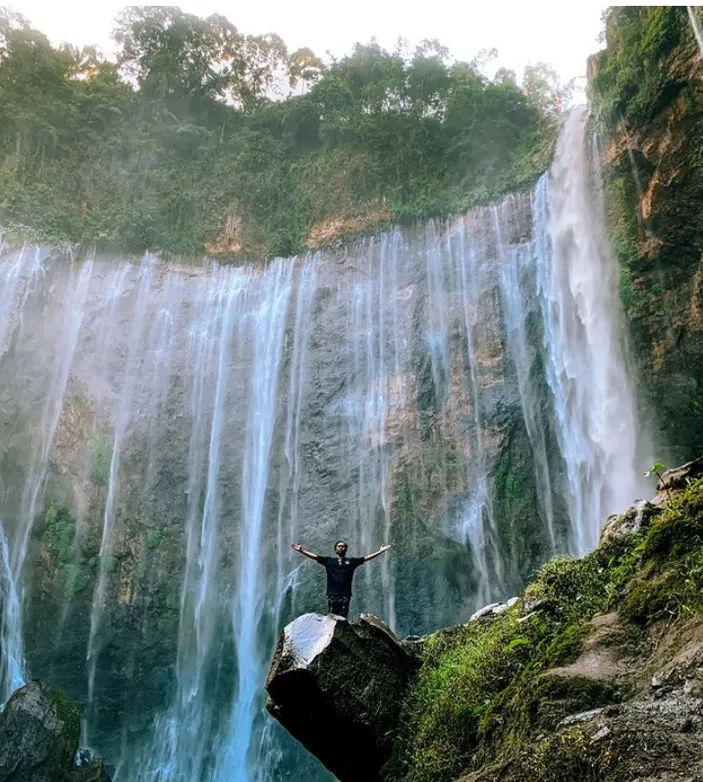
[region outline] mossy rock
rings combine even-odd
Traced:
[[[597,627],[610,629],[601,639],[603,646],[614,645],[628,655],[636,654],[650,624],[665,619],[670,624],[703,612],[703,480],[690,480],[684,491],[673,491],[667,506],[644,527],[580,559],[558,558],[543,566],[517,605],[488,624],[477,622],[431,635],[423,644],[423,667],[405,705],[391,761],[384,769],[387,782],[452,782],[465,773],[466,782],[536,779],[554,782],[581,780],[630,780],[638,777],[621,775],[605,744],[591,743],[592,736],[577,725],[555,731],[564,718],[619,703],[624,695],[612,679],[582,675],[576,666],[567,669],[583,652],[584,642]],[[665,735],[654,732],[666,756]],[[594,621],[599,614],[612,614],[612,621]],[[619,740],[617,751],[625,753],[626,737]]]

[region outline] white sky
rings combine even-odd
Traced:
[[[413,44],[424,38],[438,38],[457,59],[471,60],[481,49],[497,48],[500,56],[491,67],[510,67],[521,77],[525,64],[544,60],[555,68],[564,81],[585,74],[587,57],[602,47],[596,42],[601,29],[600,17],[605,5],[595,2],[499,2],[488,0],[480,2],[461,2],[457,0],[354,0],[343,2],[331,0],[249,0],[245,2],[213,4],[186,0],[177,4],[185,10],[203,16],[215,12],[222,13],[244,33],[276,32],[282,37],[291,51],[306,46],[322,57],[328,50],[338,56],[347,53],[355,41],[368,42],[374,35],[384,47],[392,48],[400,35]],[[85,4],[62,2],[47,3],[15,2],[12,7],[26,16],[35,27],[46,33],[55,44],[65,41],[78,45],[99,44],[108,54],[112,49],[110,34],[113,19],[124,3],[94,0]]]

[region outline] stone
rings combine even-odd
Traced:
[[[591,738],[591,743],[595,743],[604,739],[608,737],[612,733],[611,729],[606,726],[604,726],[594,734]]]
[[[286,626],[281,635],[266,684],[269,697],[266,709],[305,747],[314,755],[342,782],[373,782],[380,779],[381,768],[389,758],[404,696],[421,664],[418,657],[406,651],[391,630],[375,617],[365,616],[356,624],[331,615],[324,616],[312,613],[301,616]]]
[[[521,607],[521,615],[523,616],[532,615],[538,612],[554,613],[558,613],[558,607],[551,601],[542,597],[533,597],[529,598],[524,598]]]
[[[468,622],[473,622],[478,620],[482,618],[493,614],[494,609],[500,606],[502,604],[495,602],[483,607],[472,614]]]
[[[85,748],[80,748],[75,755],[75,767],[70,778],[71,782],[111,782],[111,778],[103,762],[92,750]]]
[[[609,516],[601,531],[599,546],[604,547],[616,544],[644,529],[651,519],[659,510],[649,502],[644,500],[637,500],[625,513]]]
[[[78,752],[80,732],[80,717],[78,708],[61,693],[44,682],[35,680],[15,691],[0,714],[0,782],[98,782],[110,782],[101,760],[93,756],[89,758]]]
[[[469,622],[472,622],[489,617],[493,617],[498,616],[504,613],[517,603],[520,599],[516,597],[513,597],[502,603],[498,602],[490,604],[478,610],[470,617]]]
[[[679,490],[685,488],[690,480],[695,480],[703,475],[703,457],[699,457],[678,467],[665,471],[658,482],[657,487],[658,492],[675,490]]]

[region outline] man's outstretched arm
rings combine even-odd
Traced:
[[[364,562],[369,561],[381,555],[391,547],[389,544],[383,544],[379,550],[364,557]]]
[[[291,545],[292,549],[311,559],[316,560],[318,559],[318,555],[304,549],[302,545],[298,543]]]

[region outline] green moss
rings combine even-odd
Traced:
[[[558,558],[543,566],[522,599],[543,601],[537,614],[519,622],[519,605],[487,624],[478,622],[434,634],[424,646],[424,665],[405,705],[401,727],[385,779],[409,782],[449,782],[468,769],[494,765],[519,769],[505,779],[597,780],[605,762],[598,748],[584,752],[584,736],[578,729],[563,731],[546,742],[535,742],[535,735],[549,732],[569,714],[616,702],[620,694],[608,683],[581,676],[563,676],[548,672],[577,660],[594,616],[616,609],[622,618],[639,624],[667,618],[672,621],[703,611],[703,478],[676,495],[668,509],[654,517],[648,528],[615,545],[578,559]]]
[[[693,36],[684,6],[654,7],[612,7],[607,11],[606,21],[608,48],[598,59],[598,71],[592,82],[592,96],[596,115],[604,125],[612,129],[623,119],[639,128],[652,119],[662,109],[662,103],[671,100],[671,89],[678,86],[671,82],[667,61],[668,56],[679,46],[693,42]]]
[[[675,496],[668,509],[657,517],[628,558],[631,577],[627,580],[627,571],[620,576],[618,585],[622,596],[621,612],[629,619],[646,624],[659,619],[675,619],[703,612],[703,480],[691,484],[686,491]],[[611,599],[614,604],[618,599],[615,593]]]
[[[594,750],[589,738],[580,727],[575,726],[534,743],[518,763],[514,773],[509,779],[541,780],[541,782],[573,782],[577,779],[581,782],[601,782],[603,778],[598,761],[598,750]]]
[[[607,599],[606,589],[610,575],[601,552],[595,552],[580,559],[564,557],[556,558],[542,567],[533,583],[528,586],[525,592],[525,599],[544,600],[555,608],[565,625],[587,621],[606,607]]]
[[[119,566],[119,560],[116,556],[112,555],[108,555],[101,557],[100,562],[101,567],[106,573],[110,574],[115,573]]]
[[[45,550],[49,553],[53,567],[60,577],[64,597],[70,600],[86,590],[93,579],[92,558],[88,558],[87,544],[77,527],[72,511],[65,507],[58,508],[52,505],[44,513],[44,529],[42,541]]]
[[[92,480],[98,486],[104,487],[108,485],[109,481],[112,453],[112,444],[110,436],[107,433],[90,441],[88,445],[91,457],[92,465]]]
[[[161,542],[164,536],[163,530],[153,529],[148,529],[146,535],[147,541],[147,545],[150,550],[153,550],[157,548]]]
[[[88,587],[91,581],[90,573],[85,568],[80,565],[74,564],[69,564],[63,567],[64,584],[66,592],[66,596],[70,599],[76,596]]]
[[[48,695],[56,708],[57,718],[66,725],[68,741],[77,748],[80,740],[80,713],[78,707],[64,695],[61,691],[54,689],[48,689]]]
[[[509,507],[519,502],[522,496],[523,485],[524,481],[523,476],[512,468],[509,449],[503,449],[501,455],[499,463],[495,473],[494,482],[494,487],[496,502],[502,507]]]
[[[626,311],[630,310],[633,306],[634,302],[634,296],[631,271],[628,266],[622,266],[620,269],[619,288],[621,301]]]
[[[76,537],[76,526],[74,517],[69,509],[50,506],[44,514],[44,529],[43,542],[45,547],[50,553],[58,565],[65,565],[73,559],[73,548]]]
[[[574,624],[566,627],[554,637],[541,656],[540,662],[541,666],[549,668],[570,664],[576,660],[581,652],[583,646],[583,642],[588,635],[589,629],[585,624]]]
[[[637,219],[638,207],[634,189],[623,175],[611,175],[606,181],[604,190],[606,217],[609,239],[618,262],[620,295],[623,306],[629,315],[639,308],[638,293],[633,282],[633,269],[637,266],[639,258],[638,239],[638,224]]]

